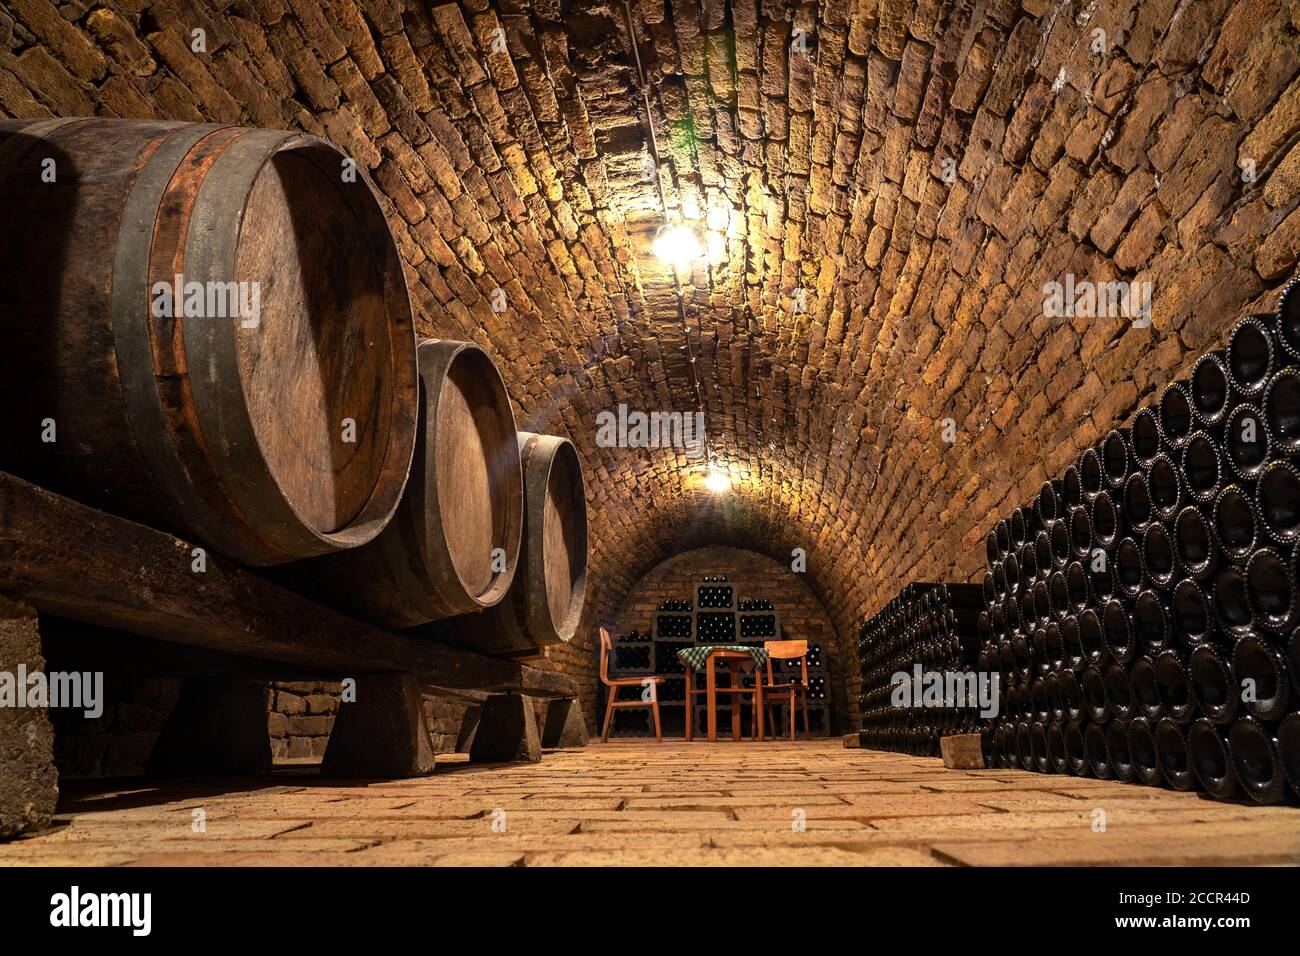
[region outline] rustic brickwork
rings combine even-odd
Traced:
[[[273,694],[268,721],[273,755],[276,759],[317,759],[323,756],[340,702],[338,682],[284,682],[272,684]],[[464,706],[430,696],[425,696],[425,710],[431,737],[436,752],[444,753],[453,752]]]
[[[909,579],[974,579],[984,530],[1183,369],[1244,311],[1269,301],[1300,253],[1300,2],[1291,0],[876,0],[632,0],[634,31],[648,74],[667,205],[707,228],[712,258],[687,277],[683,325],[672,278],[647,250],[660,213],[622,4],[487,0],[432,5],[398,0],[115,0],[99,3],[5,0],[0,6],[0,116],[109,115],[219,121],[310,130],[348,149],[382,189],[424,331],[479,341],[503,368],[523,428],[569,434],[584,458],[592,520],[590,607],[579,640],[548,664],[580,674],[590,695],[593,623],[610,620],[633,584],[659,561],[695,545],[725,543],[784,558],[793,546],[807,549],[809,582],[843,638]],[[703,462],[679,449],[597,448],[594,415],[623,401],[641,410],[694,410],[697,378],[713,452],[733,477],[734,492],[715,498],[695,484]],[[1046,318],[1042,287],[1064,275],[1153,283],[1152,326],[1138,329],[1125,319]],[[506,290],[506,312],[491,310],[494,289]],[[943,420],[952,419],[956,442],[942,441]]]
[[[1038,775],[1016,770],[949,770],[933,759],[845,748],[838,739],[721,746],[677,740],[598,743],[548,754],[540,764],[480,767],[447,757],[433,776],[413,780],[336,782],[305,774],[242,781],[219,794],[207,786],[77,783],[64,788],[59,817],[68,825],[3,846],[5,864],[32,866],[296,866],[329,867],[377,865],[784,866],[1120,865],[1137,866],[1294,865],[1300,857],[1300,808],[1206,801],[1193,793],[1154,789],[1135,799],[1132,787],[1112,780]],[[198,836],[190,831],[195,807],[206,811],[206,831]],[[797,833],[790,825],[794,809],[802,810],[806,827]],[[1094,829],[1098,809],[1105,812],[1106,833]],[[492,829],[503,810],[507,826]]]
[[[843,644],[839,639],[827,611],[798,573],[764,555],[735,548],[716,547],[692,550],[665,560],[650,571],[633,587],[616,618],[615,633],[624,634],[632,630],[649,634],[655,609],[665,600],[691,600],[693,585],[706,575],[724,575],[735,584],[739,599],[768,599],[777,610],[785,638],[804,639],[821,644],[825,649],[831,681],[832,718],[836,733],[847,717],[847,704],[841,693],[843,686],[839,676],[845,668],[856,667],[856,645]]]

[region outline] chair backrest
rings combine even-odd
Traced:
[[[612,649],[612,641],[609,632],[603,627],[599,627],[600,651],[600,664],[599,675],[602,683],[609,685],[608,668],[608,659]]]
[[[764,646],[768,653],[767,669],[769,685],[776,683],[773,676],[772,659],[790,660],[797,659],[801,660],[801,684],[806,687],[808,682],[807,673],[808,640],[777,640],[779,641],[765,641]]]

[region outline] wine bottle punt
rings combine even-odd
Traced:
[[[1190,762],[1184,726],[1166,718],[1157,723],[1155,733],[1155,743],[1158,761],[1165,779],[1173,789],[1183,791],[1194,790],[1197,781]]]
[[[1238,785],[1235,765],[1231,756],[1226,737],[1212,721],[1203,717],[1197,719],[1188,727],[1187,746],[1190,764],[1198,780],[1207,793],[1219,800],[1231,799],[1236,793]]]
[[[1284,797],[1286,777],[1278,750],[1278,741],[1267,725],[1251,716],[1244,716],[1234,722],[1229,733],[1229,747],[1242,789],[1255,801],[1262,804],[1276,804]]]
[[[1128,724],[1129,750],[1135,775],[1140,783],[1149,786],[1160,786],[1163,779],[1152,724],[1144,717],[1136,717]]]

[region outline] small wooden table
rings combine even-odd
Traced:
[[[716,649],[709,652],[705,662],[707,726],[709,741],[717,741],[717,685],[716,662],[721,660],[729,667],[731,674],[731,688],[723,688],[723,693],[729,693],[733,700],[731,710],[732,740],[737,741],[741,740],[740,713],[740,697],[749,692],[755,695],[754,706],[755,734],[759,742],[764,740],[761,669],[750,653],[742,651]],[[741,688],[741,668],[744,661],[753,662],[755,671],[755,688]],[[693,697],[688,691],[687,696],[685,722],[687,739],[692,738]],[[688,673],[688,689],[694,673]]]

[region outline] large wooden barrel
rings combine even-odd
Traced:
[[[112,512],[186,536],[249,564],[273,564],[364,544],[386,525],[402,495],[415,443],[416,369],[412,312],[400,258],[373,189],[342,152],[324,140],[298,133],[215,125],[94,119],[0,121],[0,282],[5,290],[0,357],[0,467]]]
[[[523,564],[505,600],[481,614],[462,615],[420,630],[422,634],[447,642],[498,655],[520,657],[536,656],[548,646],[568,642],[577,629],[585,598],[587,565],[587,525],[585,493],[580,462],[572,443],[563,438],[519,431],[518,446],[523,465],[525,505]]]
[[[478,612],[501,601],[516,575],[524,516],[523,482],[513,414],[505,385],[489,355],[472,343],[428,339],[419,343],[420,410],[417,444],[410,480],[393,521],[375,540],[359,548],[308,561],[283,569],[283,580],[319,600],[388,627],[405,628],[457,615]]]

